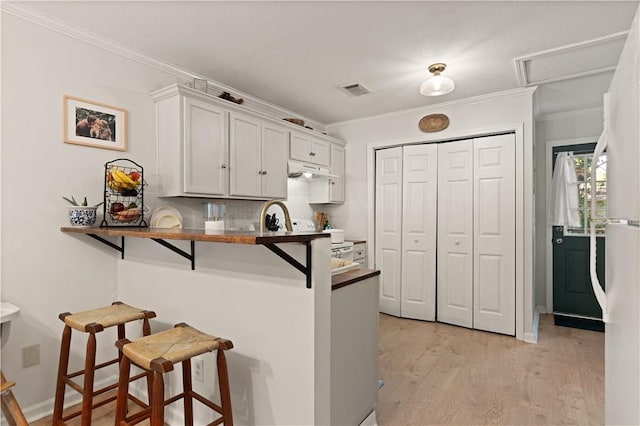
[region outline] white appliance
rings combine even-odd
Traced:
[[[628,424],[640,425],[640,191],[640,33],[637,12],[605,99],[604,130],[594,153],[595,158],[607,145],[607,214],[605,267],[606,271],[606,294],[600,290],[594,266],[591,267],[594,291],[602,307],[605,324],[605,423],[613,425]],[[600,253],[595,254],[592,247],[592,263]]]
[[[290,160],[288,163],[288,178],[294,178],[303,177],[309,179],[316,179],[325,180],[331,178],[337,178],[338,176],[330,173],[329,168],[309,163],[299,162],[301,161]]]
[[[331,257],[347,260],[353,261],[354,249],[354,242],[342,242],[340,243],[331,243]]]

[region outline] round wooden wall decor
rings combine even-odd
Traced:
[[[424,132],[436,132],[441,131],[447,128],[449,124],[449,118],[444,114],[430,114],[420,119],[419,124],[419,128]]]

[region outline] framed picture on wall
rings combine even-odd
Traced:
[[[117,107],[70,96],[64,94],[63,99],[63,141],[67,143],[116,150],[127,151],[127,133],[126,110]]]

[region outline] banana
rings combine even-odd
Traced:
[[[121,182],[130,185],[134,185],[135,183],[127,174],[122,171],[118,169],[114,168],[113,171],[116,175],[116,179]]]
[[[121,190],[134,189],[139,185],[139,181],[135,181],[128,175],[122,171],[114,167],[112,167],[110,171],[111,179],[109,182],[109,187],[117,191]]]

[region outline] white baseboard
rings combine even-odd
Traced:
[[[534,315],[532,327],[532,332],[530,333],[524,333],[523,337],[525,342],[535,344],[537,344],[538,337],[539,319],[539,311],[537,308],[534,313]]]
[[[539,314],[546,314],[551,312],[547,312],[547,310],[546,306],[540,305],[536,307],[536,308]]]
[[[359,426],[378,426],[377,423],[375,410],[371,412],[371,413],[368,417],[363,420]]]
[[[55,397],[45,401],[23,408],[23,413],[28,422],[31,423],[41,419],[50,415],[52,415],[55,401]],[[82,399],[81,395],[77,392],[73,390],[70,390],[65,393],[65,401],[64,408],[66,408],[81,403]],[[118,376],[116,375],[97,381],[96,381],[94,385],[96,389],[100,387],[108,385],[118,380]]]

